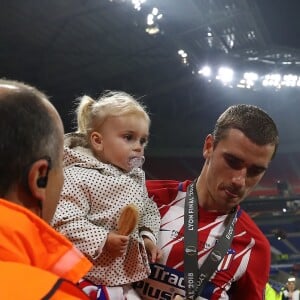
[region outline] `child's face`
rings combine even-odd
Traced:
[[[94,152],[101,161],[105,163],[109,163],[118,167],[124,171],[130,171],[130,160],[133,158],[144,156],[144,149],[147,143],[149,134],[149,122],[143,116],[131,114],[124,116],[108,118],[103,124],[99,133],[99,138],[101,141],[101,145],[94,147]]]

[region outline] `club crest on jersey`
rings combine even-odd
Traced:
[[[218,266],[217,271],[223,271],[228,269],[231,263],[234,258],[236,251],[232,249],[229,249]]]

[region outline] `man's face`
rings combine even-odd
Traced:
[[[295,282],[294,281],[290,281],[288,282],[287,283],[287,290],[291,292],[295,290]]]
[[[270,162],[276,146],[270,144],[262,146],[257,145],[245,136],[240,130],[234,129],[230,129],[226,137],[219,142],[214,149],[213,138],[210,134],[206,139],[203,153],[206,160],[205,167],[206,186],[205,190],[206,196],[209,200],[210,208],[219,211],[228,212],[245,198],[254,188],[263,176]]]

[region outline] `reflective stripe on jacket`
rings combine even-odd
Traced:
[[[70,281],[60,278],[56,275],[44,270],[24,264],[11,262],[6,262],[0,261],[0,299],[13,300],[17,299],[28,300],[62,300],[60,299],[69,300],[82,300],[89,299],[86,294]]]

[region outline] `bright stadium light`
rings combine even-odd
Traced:
[[[134,9],[138,10],[139,12],[141,9],[141,5],[147,1],[145,0],[133,0],[131,1],[134,7]]]
[[[274,74],[269,74],[265,75],[265,76],[262,83],[264,87],[265,86],[268,86],[279,87],[277,88],[281,87],[281,75],[277,73],[272,73]]]
[[[221,81],[225,84],[230,83],[233,79],[233,75],[234,73],[232,69],[227,67],[220,67],[218,71],[218,76],[217,74],[216,79],[220,80]]]
[[[206,77],[210,77],[212,73],[212,71],[210,67],[209,66],[205,66],[199,70],[198,73],[199,74],[200,74]]]
[[[289,74],[283,76],[282,85],[284,86],[291,87],[295,87],[297,85],[298,77],[297,75]]]

